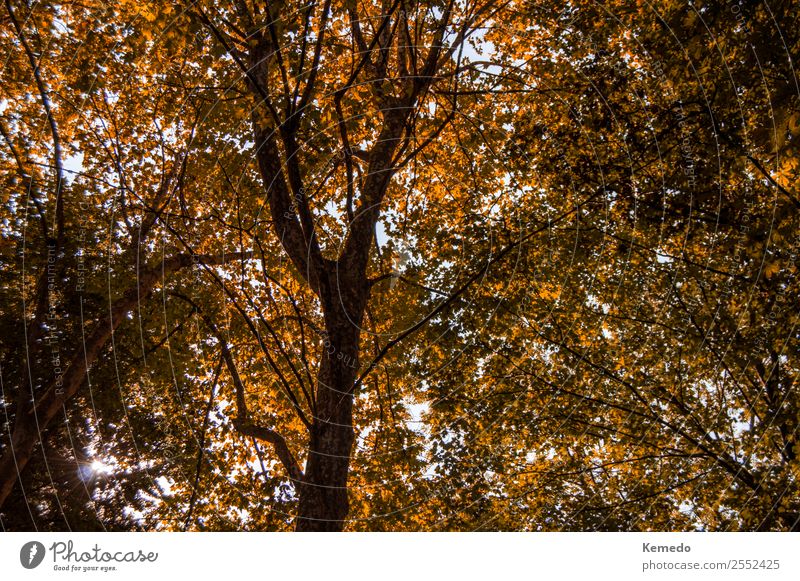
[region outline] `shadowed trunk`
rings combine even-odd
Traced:
[[[13,490],[19,479],[19,475],[28,464],[33,454],[38,438],[38,433],[35,426],[26,416],[24,421],[16,422],[12,437],[10,446],[0,459],[0,508],[2,506]]]

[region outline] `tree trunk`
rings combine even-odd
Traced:
[[[150,294],[154,285],[165,277],[195,264],[217,265],[239,258],[250,258],[252,252],[239,252],[217,255],[199,255],[181,254],[163,261],[158,267],[138,271],[138,285],[129,289],[114,302],[109,313],[98,321],[93,331],[79,345],[79,349],[73,355],[59,378],[52,378],[44,388],[39,388],[34,398],[29,398],[33,391],[26,385],[21,386],[19,402],[15,413],[10,445],[0,458],[0,509],[6,500],[33,454],[36,444],[66,403],[79,391],[89,370],[96,362],[102,350],[106,348],[113,334],[128,313]],[[30,356],[25,369],[30,363],[35,357]],[[36,412],[32,407],[35,398]]]
[[[342,531],[349,508],[347,482],[354,439],[353,417],[354,385],[357,377],[360,328],[367,297],[365,278],[361,272],[360,281],[349,285],[351,293],[344,292],[344,288],[334,289],[332,300],[323,301],[326,306],[326,325],[328,335],[323,345],[323,356],[317,379],[316,394],[316,413],[312,423],[303,482],[299,487],[299,504],[295,527],[297,531]]]
[[[314,420],[311,432],[304,481],[299,489],[299,504],[295,527],[297,531],[341,531],[349,509],[347,484],[354,433],[352,422],[353,395],[339,393],[340,385],[335,385],[324,390],[327,394],[324,412],[321,404],[319,417]]]
[[[20,474],[28,464],[33,454],[38,438],[38,432],[35,425],[29,420],[30,416],[22,416],[17,418],[9,447],[0,459],[0,509],[9,496],[17,482]]]

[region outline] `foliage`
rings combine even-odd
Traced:
[[[800,86],[792,63],[800,42],[800,12],[795,1],[694,3],[495,1],[325,1],[301,6],[283,1],[116,2],[6,2],[0,28],[3,61],[0,106],[2,397],[0,521],[7,530],[287,530],[330,513],[330,527],[363,530],[784,530],[800,528],[797,273]],[[326,496],[318,490],[345,488],[345,496]],[[312,466],[326,456],[343,462]]]

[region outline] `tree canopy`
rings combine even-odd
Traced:
[[[794,65],[800,51],[800,6],[793,0],[698,2],[499,0],[387,0],[120,2],[5,0],[0,20],[0,178],[2,197],[0,260],[0,524],[10,530],[799,530],[800,512],[798,301],[800,84]]]

